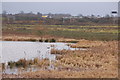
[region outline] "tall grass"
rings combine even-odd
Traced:
[[[8,65],[10,68],[19,67],[17,68],[21,67],[26,68],[31,66],[34,65],[41,67],[42,66],[49,66],[49,60],[47,59],[40,60],[39,58],[35,58],[32,60],[21,59],[16,62],[12,61],[8,62]],[[3,65],[4,67],[4,64]]]

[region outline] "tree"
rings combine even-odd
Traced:
[[[105,18],[110,18],[110,16],[111,15],[107,14],[106,13]]]
[[[83,15],[82,14],[78,14],[79,17],[83,17]]]
[[[92,13],[91,18],[95,18],[95,14],[94,16]]]
[[[6,13],[8,12],[4,10],[2,13],[4,15],[8,14]]]
[[[98,15],[97,14],[97,18],[100,18],[102,16]]]
[[[37,16],[41,17],[42,15],[42,13],[38,12],[37,11]]]
[[[24,11],[20,11],[20,14],[24,14]]]
[[[33,14],[33,12],[31,10],[29,14]]]

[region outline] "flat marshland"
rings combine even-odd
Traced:
[[[1,15],[0,19],[2,20],[2,37],[0,37],[0,41],[1,47],[2,52],[0,58],[1,59],[0,66],[0,73],[3,79],[12,79],[17,78],[24,79],[22,78],[29,79],[42,79],[50,79],[74,78],[92,78],[90,79],[99,78],[118,78],[118,72],[119,68],[118,65],[120,65],[118,59],[118,45],[119,39],[118,39],[120,31],[119,32],[120,27],[118,25],[120,19],[118,15],[117,3],[99,3],[101,4],[95,3],[81,3],[75,2],[71,3],[67,2],[61,2],[59,3],[55,2],[40,3],[36,2],[32,3],[26,2],[28,3],[18,3],[3,3],[3,11],[0,15]]]
[[[40,70],[33,72],[27,72],[20,74],[3,74],[3,77],[6,78],[18,78],[16,77],[25,78],[116,78],[118,75],[118,56],[118,42],[116,41],[96,41],[84,40],[80,40],[78,43],[74,44],[73,45],[73,46],[77,46],[77,47],[85,45],[89,46],[90,47],[86,50],[72,50],[74,51],[68,50],[57,50],[59,51],[52,50],[52,52],[50,53],[56,54],[58,53],[57,57],[55,62],[52,62],[56,68],[57,69],[51,70]],[[70,45],[72,46],[72,44]]]
[[[118,27],[116,26],[87,26],[71,25],[40,25],[36,24],[32,25],[20,24],[3,24],[3,26],[2,31],[3,35],[2,39],[4,40],[11,41],[38,41],[42,39],[49,39],[53,38],[57,40],[58,41],[65,41],[66,38],[67,39],[75,39],[71,41],[74,42],[79,42],[75,40],[79,40],[81,39],[94,40],[101,40],[103,41],[116,40],[118,39],[118,35],[116,34],[120,33],[118,31]],[[64,40],[62,40],[63,38]]]
[[[44,68],[41,70],[25,72],[20,74],[2,74],[3,78],[114,78],[118,77],[118,32],[118,27],[116,26],[89,26],[69,25],[41,25],[35,24],[31,25],[21,24],[4,24],[2,29],[3,31],[3,36],[2,40],[5,41],[24,41],[29,42],[27,41],[38,42],[52,43],[59,42],[65,42],[68,47],[69,45],[69,48],[73,48],[76,50],[64,49],[60,50],[56,49],[51,49],[51,54],[57,55],[56,56],[56,60],[51,62],[48,60],[49,59],[41,60],[39,61],[38,59],[30,60],[24,60],[24,59],[17,62],[9,62],[9,66],[14,67],[23,68],[27,66],[32,66],[37,65],[38,68]],[[50,66],[51,63],[55,67],[52,69],[45,69]],[[80,50],[80,48],[86,49],[84,50]],[[54,48],[54,45],[50,46]]]

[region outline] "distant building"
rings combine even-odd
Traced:
[[[43,15],[42,18],[47,18],[49,16],[47,15]]]

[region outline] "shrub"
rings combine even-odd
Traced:
[[[48,42],[50,40],[46,39],[45,42]]]
[[[15,62],[10,61],[9,63],[8,61],[8,66],[11,68],[15,67]]]
[[[35,39],[29,39],[29,41],[35,42],[37,40]]]
[[[51,39],[50,42],[56,42],[56,40],[55,39]]]
[[[39,42],[43,42],[42,38],[41,40],[40,38]]]
[[[20,59],[17,63],[16,61],[16,67],[24,67],[24,68],[28,66],[28,62],[24,59]]]

